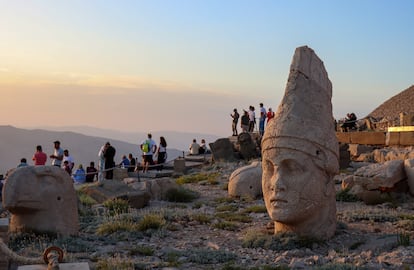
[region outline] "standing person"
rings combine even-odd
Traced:
[[[157,149],[157,164],[162,164],[166,162],[167,156],[167,148],[166,150],[167,144],[165,138],[162,136],[161,135],[159,145]],[[156,167],[158,170],[162,170],[163,167],[164,166],[160,165]]]
[[[249,113],[248,111],[249,119],[249,132],[254,132],[255,122],[256,122],[255,117],[255,108],[253,106],[249,106]]]
[[[105,159],[104,155],[109,143],[109,142],[105,144],[104,144],[100,149],[98,153],[99,160],[98,169],[99,170],[98,177],[98,181],[101,182],[104,180],[105,176],[105,169],[104,171],[105,165]]]
[[[231,116],[233,120],[232,121],[232,132],[233,132],[232,136],[238,136],[237,125],[239,118],[239,112],[238,114],[236,107],[233,111],[233,112],[234,113],[229,115]]]
[[[130,166],[129,166],[127,171],[130,172],[134,172],[136,164],[136,161],[132,154],[133,153],[129,153],[128,157],[130,164]]]
[[[153,159],[153,155],[156,151],[156,144],[154,140],[152,138],[152,134],[148,133],[147,135],[147,139],[142,142],[140,146],[141,149],[143,153],[143,163],[144,161],[143,168],[143,173],[148,172],[149,165],[153,165],[154,163]]]
[[[259,128],[259,132],[261,136],[263,136],[265,127],[265,120],[267,115],[266,110],[263,106],[263,103],[261,103],[259,104],[260,108],[260,115]]]
[[[90,182],[91,184],[94,180],[95,176],[98,177],[98,175],[97,171],[98,171],[95,167],[95,163],[92,161],[91,161],[89,166],[86,169],[86,177],[85,181],[89,183]]]
[[[267,114],[267,123],[269,123],[269,121],[273,118],[274,118],[275,115],[273,111],[272,112],[272,108],[269,108]]]
[[[111,146],[109,142],[106,143],[107,147],[104,154],[105,162],[105,169],[106,173],[105,178],[108,179],[113,179],[113,167],[115,167],[115,163],[114,158],[116,153],[116,149],[112,146]]]
[[[63,154],[63,149],[60,148],[60,140],[59,142],[58,140],[54,142],[54,152],[50,157],[52,160],[51,164],[54,166],[61,167],[64,153]]]
[[[242,132],[248,132],[249,128],[249,116],[247,111],[245,110],[242,111],[244,112],[241,118],[241,124]]]
[[[68,149],[65,149],[64,152],[63,160],[62,160],[63,162],[68,161],[69,169],[71,175],[75,164],[74,161],[73,157],[69,155],[69,153]]]
[[[42,147],[41,145],[37,145],[36,147],[36,151],[32,158],[33,161],[35,166],[40,165],[45,165],[47,160],[47,154],[42,151]]]

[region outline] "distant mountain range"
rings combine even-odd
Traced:
[[[125,132],[117,130],[97,128],[88,126],[64,126],[58,127],[44,126],[40,126],[35,129],[41,129],[53,131],[61,131],[74,132],[90,136],[107,138],[113,140],[117,140],[126,142],[131,143],[136,145],[141,144],[143,140],[145,140],[147,136],[147,132]],[[215,141],[220,137],[216,135],[208,134],[194,133],[171,131],[151,131],[152,137],[159,144],[159,137],[164,136],[167,142],[169,148],[177,149],[183,151],[188,151],[189,146],[194,138],[199,142],[204,138],[208,144]]]
[[[24,129],[11,126],[0,126],[0,174],[5,174],[8,170],[17,166],[23,157],[27,159],[29,164],[33,164],[31,159],[35,151],[37,145],[42,145],[44,151],[48,156],[53,153],[53,141],[60,140],[62,149],[68,149],[70,154],[75,159],[75,167],[80,164],[87,166],[91,160],[98,164],[98,151],[103,144],[109,140],[116,149],[116,154],[115,159],[116,163],[120,163],[122,155],[131,153],[136,157],[140,157],[141,153],[138,146],[146,137],[146,133],[125,133],[117,131],[86,127],[48,127],[54,131],[43,129]],[[183,154],[183,150],[188,151],[187,148],[194,137],[199,141],[204,138],[209,142],[213,142],[219,137],[209,136],[203,136],[199,134],[194,134],[174,132],[163,132],[161,135],[154,131],[153,136],[158,145],[160,135],[165,137],[168,144],[167,150],[168,154],[167,161],[172,160]],[[46,164],[50,164],[49,158]]]

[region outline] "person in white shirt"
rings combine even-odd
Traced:
[[[69,155],[69,153],[68,149],[65,149],[63,152],[63,157],[62,162],[68,161],[69,171],[70,169],[70,174],[72,174],[72,170],[73,170],[75,164],[74,161],[73,157]]]
[[[190,152],[190,155],[197,155],[199,154],[199,150],[200,146],[196,141],[196,139],[193,139],[193,141],[189,148]]]

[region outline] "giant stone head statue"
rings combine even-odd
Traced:
[[[285,93],[274,119],[269,120],[262,142],[262,186],[265,203],[268,213],[275,224],[275,233],[282,232],[293,232],[299,235],[326,239],[334,235],[336,224],[336,207],[333,177],[339,170],[339,148],[335,133],[331,102],[332,92],[332,86],[322,62],[311,48],[304,46],[296,49],[292,62]]]

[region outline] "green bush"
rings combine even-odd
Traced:
[[[170,188],[166,193],[166,200],[172,202],[191,202],[199,197],[199,194],[193,191],[183,188]]]
[[[350,189],[343,189],[345,190],[341,190],[336,193],[336,201],[349,202],[353,202],[360,201],[358,197],[357,196],[350,193]]]
[[[137,225],[137,229],[140,231],[145,231],[149,229],[159,229],[166,225],[166,221],[162,215],[156,214],[147,214],[139,221]]]

